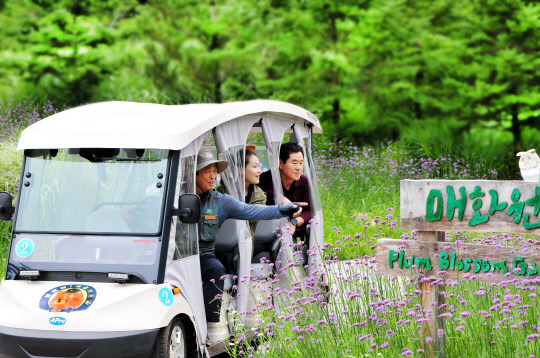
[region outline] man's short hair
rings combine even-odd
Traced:
[[[300,152],[304,157],[304,153],[302,147],[296,143],[292,142],[286,142],[288,143],[283,143],[280,148],[279,159],[284,163],[286,163],[289,158],[291,153],[296,153]]]

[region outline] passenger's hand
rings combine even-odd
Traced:
[[[288,222],[287,225],[290,230],[291,234],[294,234],[296,229],[296,226],[290,222]]]
[[[278,208],[282,215],[286,216],[292,219],[293,218],[299,215],[302,211],[301,206],[308,206],[308,202],[292,202],[290,203],[282,204],[278,205]]]

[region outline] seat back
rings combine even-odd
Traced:
[[[265,243],[270,242],[276,239],[279,232],[279,220],[260,220],[257,224],[256,230],[254,236],[254,241],[257,243]]]
[[[260,263],[260,261],[263,257],[272,262],[275,262],[280,246],[278,234],[280,234],[279,224],[279,220],[260,220],[257,225],[254,237],[254,246],[252,263]]]
[[[240,220],[232,219],[227,219],[221,226],[218,232],[215,243],[215,252],[216,258],[221,261],[224,266],[227,273],[236,275],[239,257],[238,251],[239,231],[237,228]]]
[[[89,217],[85,229],[90,232],[129,232],[131,231],[127,225],[127,223],[122,219],[123,215],[124,209],[120,208],[112,208],[108,209],[104,209],[93,212]]]

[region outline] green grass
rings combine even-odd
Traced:
[[[417,147],[409,148],[400,143],[385,144],[374,148],[370,147],[359,148],[351,144],[326,144],[318,142],[314,155],[321,188],[320,192],[324,215],[324,236],[326,242],[335,243],[339,241],[354,239],[358,244],[351,243],[339,252],[339,259],[350,259],[372,254],[370,247],[375,243],[369,238],[386,237],[397,239],[405,233],[411,232],[400,230],[399,225],[400,210],[399,205],[399,183],[401,179],[501,179],[502,166],[492,167],[488,165],[489,159],[470,157],[470,162],[449,154],[432,157],[420,154]]]
[[[17,191],[17,187],[20,175],[22,160],[22,153],[17,151],[15,142],[11,141],[4,142],[0,142],[0,173],[2,174],[0,177],[0,191],[6,191],[13,194]],[[3,273],[6,266],[6,262],[9,246],[9,240],[11,233],[12,221],[6,222],[0,221],[0,266]]]
[[[0,142],[0,174],[1,172],[0,181],[0,191],[6,191],[12,194],[16,192],[19,180],[22,162],[23,155],[22,151],[16,151],[16,143],[12,141],[7,141],[5,142]]]
[[[7,222],[0,222],[0,264],[1,270],[2,274],[5,270],[6,266],[9,247],[9,239],[11,235],[11,231],[12,223],[11,221]]]

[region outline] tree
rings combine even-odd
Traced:
[[[107,57],[108,49],[115,40],[115,26],[126,6],[131,7],[137,2],[116,0],[107,2],[87,0],[71,1],[24,0],[20,2],[8,1],[1,15],[2,21],[10,22],[10,26],[3,29],[1,34],[10,40],[2,42],[2,48],[8,53],[5,70],[16,74],[34,95],[44,95],[64,104],[77,104],[87,102],[92,98],[95,88],[110,74],[114,71],[114,59]]]
[[[467,70],[460,79],[465,84],[463,95],[471,96],[476,120],[499,122],[499,129],[511,131],[513,138],[513,148],[515,153],[523,149],[522,133],[525,128],[530,127],[540,130],[540,57],[540,5],[532,2],[513,0],[494,1],[490,0],[474,1],[474,10],[469,15],[469,36],[466,42],[467,50],[463,55],[463,60],[467,65]]]
[[[249,23],[254,19],[249,8],[242,2],[227,0],[213,0],[206,2],[187,0],[179,1],[150,1],[145,5],[139,7],[140,15],[133,21],[131,31],[125,28],[131,41],[140,43],[142,49],[133,53],[127,61],[132,69],[138,66],[141,61],[145,64],[142,69],[143,75],[152,79],[152,87],[169,94],[173,102],[189,103],[194,102],[218,102],[250,98],[250,92],[254,81],[253,72],[258,70],[256,43],[246,39],[253,35]]]

